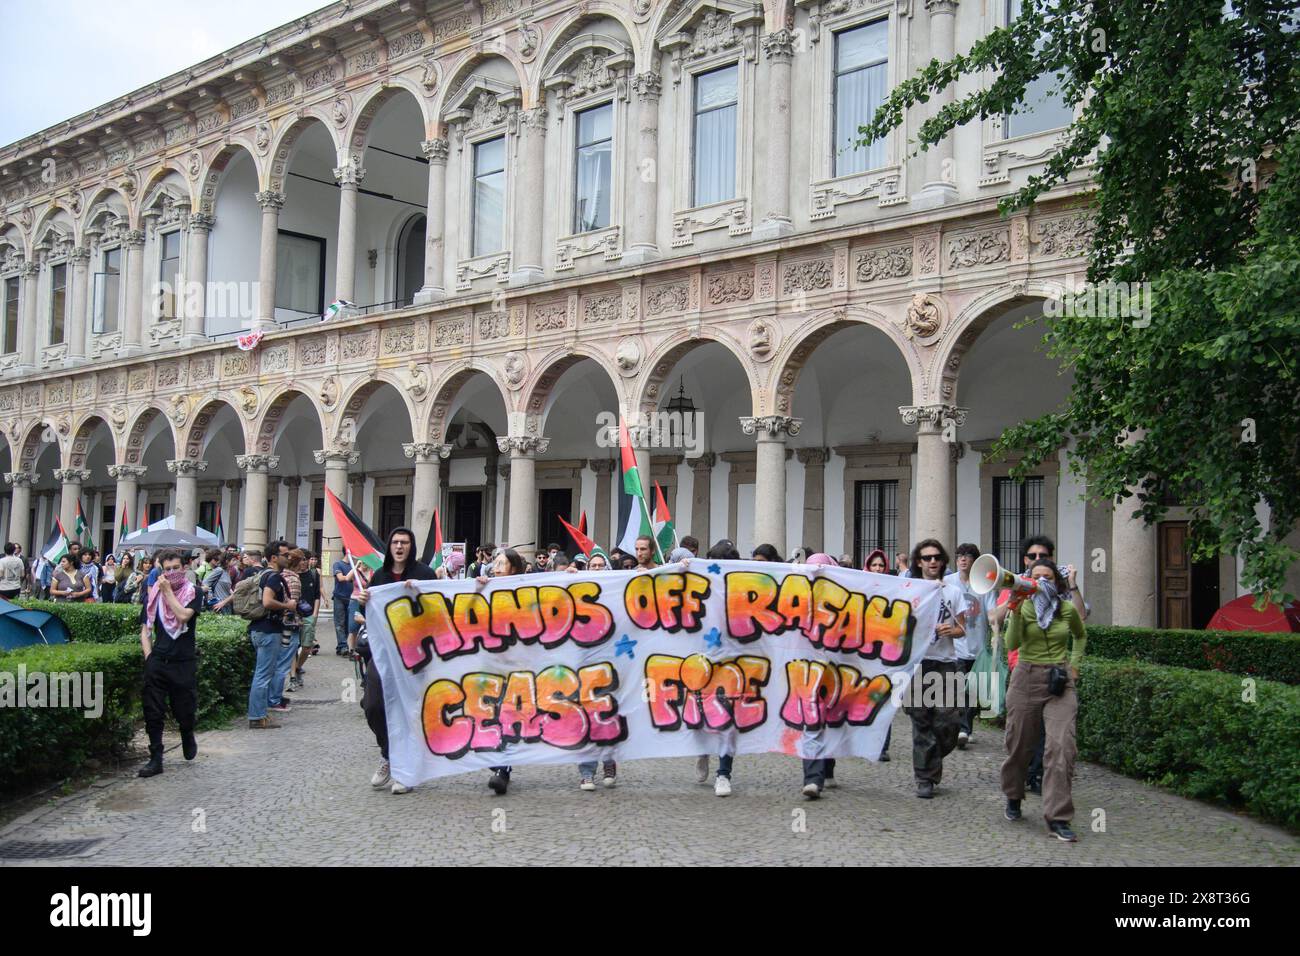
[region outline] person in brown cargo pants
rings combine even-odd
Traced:
[[[1044,815],[1050,834],[1065,842],[1078,841],[1070,826],[1074,810],[1071,791],[1076,754],[1077,670],[1087,642],[1083,621],[1074,605],[1061,599],[1066,587],[1058,569],[1050,559],[1038,559],[1028,569],[1039,588],[1008,615],[1006,642],[1008,650],[1020,649],[1019,663],[1012,673],[1008,690],[1005,747],[1008,755],[1001,768],[1001,788],[1007,800],[1004,815],[1011,822],[1022,818],[1020,805],[1025,793],[1025,772],[1038,742],[1040,722],[1046,737],[1042,794]],[[1053,670],[1060,674],[1059,693],[1054,695],[1051,688]]]

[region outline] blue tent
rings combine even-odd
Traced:
[[[58,618],[47,612],[23,608],[0,598],[0,651],[8,651],[36,644],[60,644],[68,642],[70,636],[66,625]]]

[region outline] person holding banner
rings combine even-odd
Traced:
[[[595,777],[597,766],[597,761],[592,760],[579,763],[580,781],[580,789],[588,792],[596,790]],[[615,760],[604,760],[602,764],[603,774],[603,785],[607,788],[613,788],[616,784],[617,765]],[[593,547],[593,552],[590,557],[589,571],[604,571],[609,570],[608,563],[605,559],[604,553],[597,547]],[[576,574],[576,568],[571,565],[567,570]]]
[[[836,762],[834,758],[805,759],[802,760],[803,774],[802,795],[808,799],[818,799],[823,789],[837,787],[834,776]],[[805,563],[815,568],[830,566],[838,566],[838,562],[825,553],[818,552],[810,555]],[[759,556],[760,549],[769,548],[774,555],[776,550],[769,545],[760,545],[754,552],[754,560],[770,560]],[[805,736],[815,739],[821,736],[820,732],[812,734],[805,730]]]
[[[512,548],[499,549],[494,557],[492,569],[492,577],[501,577],[526,574],[528,570],[526,560]],[[504,795],[507,791],[512,770],[511,765],[489,767],[492,774],[487,786],[498,795]],[[487,584],[489,578],[481,576],[476,579],[480,588]]]
[[[714,790],[717,797],[726,797],[732,793],[731,778],[734,762],[734,754],[721,754],[719,757]],[[734,542],[724,538],[715,543],[707,552],[706,557],[713,560],[740,560],[740,554]],[[707,783],[709,771],[709,755],[700,755],[697,759],[697,779],[699,783]]]
[[[909,702],[904,706],[912,722],[914,771],[917,798],[931,799],[942,777],[944,757],[956,747],[959,727],[958,701],[949,699],[954,688],[950,676],[958,671],[958,658],[954,641],[964,635],[965,596],[959,587],[941,582],[949,564],[947,551],[937,539],[925,539],[913,548],[910,577],[939,582],[943,589],[935,630],[916,676],[907,691]],[[933,687],[935,681],[941,684],[942,692],[936,696]]]
[[[432,568],[417,559],[415,555],[416,541],[414,533],[410,528],[400,527],[390,532],[382,566],[374,574],[367,585],[362,585],[354,598],[363,609],[369,601],[369,588],[400,582],[435,579],[436,575]],[[389,740],[382,682],[377,668],[372,664],[366,669],[361,707],[381,752],[382,762],[369,781],[374,789],[390,788],[392,794],[403,794],[409,792],[409,788],[392,779],[389,758]],[[368,657],[368,649],[363,648],[362,654]]]
[[[1006,799],[1005,818],[1014,822],[1022,818],[1021,803],[1024,796],[1026,769],[1041,735],[1045,740],[1043,788],[1043,814],[1051,834],[1064,842],[1078,842],[1069,825],[1073,817],[1072,780],[1077,750],[1075,725],[1077,710],[1076,681],[1086,645],[1086,627],[1076,607],[1064,598],[1068,584],[1053,561],[1043,558],[1034,561],[1028,570],[1038,586],[1029,601],[1019,600],[1009,613],[1005,646],[1021,653],[1008,686],[1005,746],[1008,755],[1001,768],[1001,786]]]

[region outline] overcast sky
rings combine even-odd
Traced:
[[[0,145],[6,145],[231,48],[244,41],[326,5],[326,0],[56,0],[0,0],[0,35],[4,39],[3,80],[0,84]]]

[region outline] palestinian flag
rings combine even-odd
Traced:
[[[577,527],[580,532],[585,536],[587,532],[587,517],[584,509],[580,516],[580,520]]]
[[[42,557],[55,566],[68,551],[68,539],[60,519],[56,517],[54,526],[42,550]]]
[[[421,561],[436,571],[444,563],[443,544],[443,538],[438,510],[435,509]]]
[[[215,513],[215,532],[217,539],[217,546],[224,547],[226,543],[220,504],[217,501]]]
[[[352,510],[349,506],[338,498],[330,489],[326,487],[325,495],[339,529],[343,544],[355,563],[365,566],[371,573],[383,565],[384,547],[378,537]]]
[[[118,532],[118,538],[119,542],[129,534],[129,525],[127,517],[127,505],[123,503],[121,516],[121,520]]]
[[[79,497],[76,502],[75,531],[77,541],[90,546],[91,542],[91,535],[89,526]]]
[[[356,305],[350,301],[340,298],[332,302],[321,316],[321,322],[333,319],[344,313],[348,310],[355,309]]]
[[[584,521],[576,528],[563,518],[557,516],[577,546],[578,551],[585,555],[589,560],[593,555],[598,554],[603,555],[608,565],[609,559],[605,551],[601,548],[589,537],[585,534]]]
[[[632,507],[619,547],[629,554],[635,553],[635,540],[642,535],[655,539],[655,534],[650,512],[632,448],[625,420],[620,416],[620,443],[623,487],[624,493],[632,497]],[[661,551],[658,555],[658,561],[664,560]],[[656,551],[660,550],[656,540]]]
[[[660,552],[666,557],[678,544],[674,525],[661,489],[657,481],[654,483],[655,497],[654,533]]]

